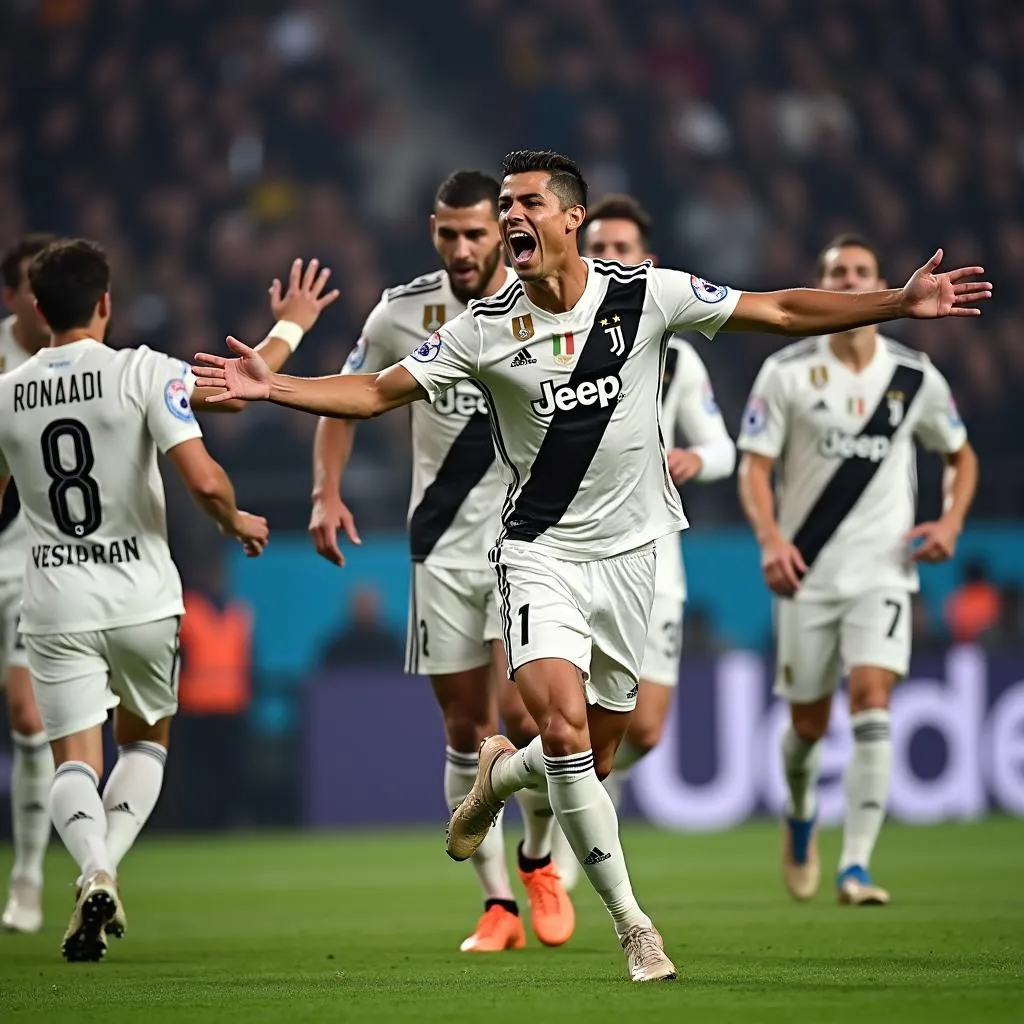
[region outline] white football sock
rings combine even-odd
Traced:
[[[157,742],[140,741],[119,747],[119,756],[107,780],[103,794],[103,803],[107,818],[106,842],[112,865],[116,869],[136,838],[155,807],[161,792],[168,750]]]
[[[494,766],[491,777],[492,786],[497,797],[503,801],[523,788],[537,789],[545,785],[544,755],[539,735],[526,746],[517,750],[512,757],[505,758]]]
[[[520,851],[522,856],[530,860],[543,860],[551,855],[554,818],[546,785],[535,789],[524,788],[514,794],[522,815],[524,826],[524,838]]]
[[[891,778],[892,752],[889,711],[885,709],[870,709],[851,715],[854,738],[854,751],[844,779],[846,806],[842,854],[839,867],[841,871],[854,864],[867,868],[884,819]]]
[[[559,757],[544,756],[544,761],[551,804],[563,833],[591,883],[613,919],[617,935],[622,936],[633,926],[651,927],[651,920],[640,908],[633,894],[618,834],[618,821],[612,802],[596,775],[592,750]]]
[[[93,769],[83,762],[69,761],[61,765],[55,773],[50,796],[50,805],[53,823],[70,854],[79,866],[81,878],[87,878],[96,871],[104,871],[113,876],[114,870],[106,846],[107,820],[98,789],[98,779]]]
[[[821,741],[808,742],[800,738],[790,724],[783,733],[781,743],[782,762],[789,792],[786,808],[787,815],[800,821],[809,821],[815,816],[817,805],[817,786],[820,774],[821,752]]]
[[[11,803],[14,856],[11,879],[41,887],[43,880],[43,864],[51,830],[49,803],[54,770],[52,754],[44,732],[28,736],[12,731],[13,757],[10,799]]]
[[[471,860],[484,893],[485,900],[498,900],[515,903],[506,862],[503,833],[503,810]],[[479,764],[478,754],[459,752],[450,747],[446,747],[444,778],[444,793],[449,810],[453,810],[463,801],[470,791],[476,778]]]

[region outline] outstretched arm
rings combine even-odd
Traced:
[[[268,335],[255,349],[272,371],[278,371],[297,348],[304,334],[311,330],[323,309],[335,301],[340,293],[337,289],[322,294],[332,271],[328,268],[319,269],[319,260],[311,259],[303,274],[303,260],[295,259],[292,265],[287,292],[282,296],[281,280],[275,278],[269,288],[271,312],[276,322]],[[218,412],[238,413],[244,409],[246,402],[239,400],[214,402],[208,401],[217,391],[206,387],[195,387],[190,399],[191,407],[195,413]]]
[[[858,293],[799,288],[764,293],[744,292],[723,329],[733,331],[762,331],[797,336],[837,332],[905,317],[925,319],[949,316],[977,316],[982,313],[976,304],[992,297],[992,286],[990,282],[971,280],[984,272],[982,267],[961,268],[947,273],[935,274],[943,255],[941,248],[925,265],[918,269],[903,288]]]
[[[231,359],[206,353],[197,354],[193,370],[199,384],[216,392],[207,400],[213,403],[239,399],[246,401],[267,401],[323,416],[365,419],[427,397],[427,393],[404,366],[396,364],[376,374],[350,374],[313,378],[305,378],[273,373],[258,353],[233,337],[228,337],[227,344],[239,357]]]

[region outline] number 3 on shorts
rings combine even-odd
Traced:
[[[527,646],[529,643],[529,603],[525,603],[518,608],[518,613],[520,620],[521,637],[520,642],[521,646]]]
[[[886,598],[883,603],[891,616],[886,634],[886,639],[891,639],[895,637],[900,620],[903,606],[900,601],[890,598]]]

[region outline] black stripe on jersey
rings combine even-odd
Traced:
[[[663,407],[668,392],[673,381],[678,367],[679,355],[679,348],[669,345],[667,348],[664,359],[664,368],[662,373],[661,386],[661,391],[659,401],[659,406]]]
[[[866,458],[849,458],[843,460],[820,494],[795,533],[792,541],[810,569],[822,550],[853,509],[885,460],[872,461]],[[898,365],[873,412],[857,436],[893,437],[899,427],[891,424],[885,395],[892,390],[903,392],[905,410],[909,408],[922,386],[923,369],[902,365]]]
[[[530,542],[559,522],[578,492],[615,410],[615,403],[609,402],[606,406],[577,404],[573,409],[554,411],[530,471],[529,479],[524,483],[504,524],[506,539]],[[619,375],[635,343],[648,284],[645,276],[627,284],[612,280],[600,307],[595,313],[590,330],[577,363],[567,383],[575,390],[581,383]],[[597,326],[600,319],[620,316],[623,352],[613,354],[609,340]]]
[[[484,383],[479,380],[474,380],[474,384],[482,393],[490,411],[489,417],[491,426],[494,447],[500,459],[509,472],[511,479],[502,508],[501,521],[505,521],[512,507],[512,497],[518,489],[520,481],[519,474],[509,455],[500,427],[496,405],[493,395]]]
[[[414,561],[422,561],[427,558],[443,535],[450,527],[468,495],[479,483],[494,462],[495,457],[488,414],[477,412],[469,417],[465,425],[449,449],[434,479],[425,490],[421,500],[412,514],[409,525],[411,556]]]
[[[387,302],[399,298],[424,294],[443,288],[445,272],[439,271],[432,274],[418,278],[407,284],[396,286],[386,291]]]
[[[10,478],[4,493],[0,510],[0,536],[10,527],[20,510],[21,504],[15,480]]]
[[[606,276],[612,276],[628,280],[646,276],[647,271],[653,264],[649,259],[638,265],[632,264],[626,265],[617,261],[598,258],[592,260],[595,270],[599,273]]]
[[[780,350],[774,357],[778,363],[787,362],[814,355],[818,350],[818,340],[815,338],[810,338],[792,344]]]
[[[487,299],[473,300],[469,307],[474,316],[500,317],[510,312],[523,295],[522,285],[518,281],[505,291],[500,292],[495,296]]]

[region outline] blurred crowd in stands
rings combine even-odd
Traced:
[[[109,248],[116,274],[113,344],[146,343],[186,357],[198,349],[219,350],[226,332],[257,342],[271,325],[266,289],[296,255],[327,261],[343,294],[291,363],[297,373],[334,372],[383,288],[434,267],[426,220],[436,181],[459,163],[494,168],[505,149],[554,147],[580,159],[596,196],[613,189],[635,192],[654,214],[659,260],[741,287],[764,288],[812,282],[815,253],[837,231],[858,228],[882,246],[891,283],[899,283],[941,244],[949,264],[983,264],[1000,291],[984,319],[893,325],[892,334],[927,352],[950,377],[983,464],[977,515],[1019,515],[1024,474],[1024,346],[1019,339],[1024,272],[1024,6],[1011,0],[905,0],[644,0],[444,0],[440,2],[343,0],[10,0],[0,16],[0,244],[29,228],[88,234]],[[242,501],[270,516],[278,529],[305,528],[313,418],[261,407],[206,423],[213,449],[237,478]],[[361,428],[346,492],[365,529],[401,527],[407,490],[407,419],[401,412]],[[756,368],[778,339],[726,336],[702,348],[733,431]],[[738,519],[733,481],[685,495],[696,525]],[[183,539],[206,537],[192,519]]]

